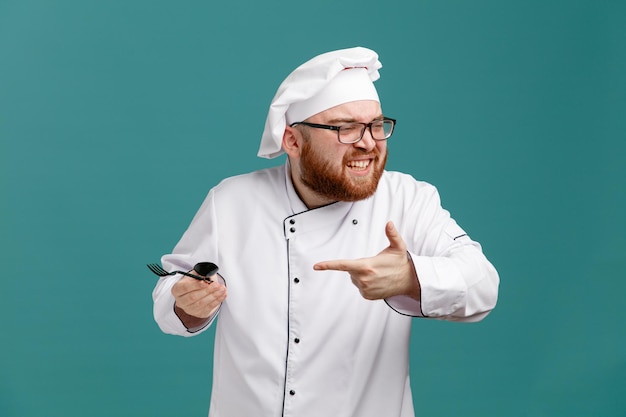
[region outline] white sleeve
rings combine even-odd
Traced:
[[[396,296],[386,300],[389,306],[400,313],[412,316],[434,318],[455,321],[473,322],[483,319],[496,305],[498,292],[499,278],[497,271],[484,255],[480,245],[471,239],[440,205],[439,195],[434,187],[430,186],[427,190],[420,190],[422,202],[411,206],[419,211],[416,227],[405,228],[405,233],[410,232],[413,239],[408,241],[409,253],[417,275],[421,289],[421,300],[417,301],[407,296]]]
[[[164,268],[169,271],[174,270],[189,271],[198,262],[217,259],[217,242],[213,204],[213,192],[210,192],[193,219],[190,225],[172,252],[162,257],[161,261]],[[179,275],[162,277],[157,283],[152,294],[154,304],[153,309],[154,318],[161,330],[166,333],[188,337],[201,333],[207,329],[216,317],[217,313],[212,316],[206,326],[198,330],[188,331],[174,311],[174,297],[171,292],[172,286],[182,277]]]

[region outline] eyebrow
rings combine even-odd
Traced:
[[[330,120],[326,123],[330,124],[347,123],[363,123],[361,122],[357,122],[357,120],[353,118],[337,118],[335,119]],[[382,114],[381,114],[370,121],[373,121],[371,122],[384,119],[386,117]]]

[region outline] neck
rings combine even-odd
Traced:
[[[303,183],[297,172],[293,172],[296,170],[290,160],[289,173],[294,189],[300,199],[308,209],[314,209],[334,203],[335,201],[312,190]]]
[[[328,205],[335,202],[335,201],[321,195],[311,190],[298,179],[292,172],[291,177],[294,188],[301,201],[305,204],[308,209],[313,209]]]

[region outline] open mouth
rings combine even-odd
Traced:
[[[371,159],[367,159],[365,160],[358,160],[348,161],[347,164],[348,168],[355,171],[363,171],[367,170],[370,165],[372,161]]]

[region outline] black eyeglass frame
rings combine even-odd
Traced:
[[[353,144],[359,142],[363,137],[365,132],[369,127],[370,134],[374,140],[381,141],[389,139],[392,135],[394,131],[395,127],[397,123],[396,119],[385,117],[383,119],[375,120],[369,123],[363,123],[357,122],[347,123],[343,125],[337,126],[313,123],[305,122],[295,122],[290,125],[291,128],[298,125],[302,125],[310,127],[324,129],[337,131],[337,138],[340,143],[347,144]],[[340,137],[340,130],[343,126],[356,124],[364,126],[359,137],[357,140],[349,142],[343,142]],[[391,121],[392,125],[390,134],[386,137],[381,139],[374,138],[372,130],[372,125],[383,121]]]

